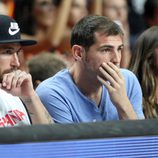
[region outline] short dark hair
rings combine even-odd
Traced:
[[[96,15],[90,15],[83,18],[73,27],[71,37],[71,47],[76,44],[79,45],[83,46],[85,49],[89,49],[89,47],[95,43],[95,38],[94,34],[95,32],[99,32],[103,33],[108,36],[113,35],[118,35],[123,36],[123,32],[119,25],[115,23],[115,22],[104,16]]]

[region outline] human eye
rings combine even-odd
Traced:
[[[112,49],[107,47],[108,48],[103,48],[102,47],[101,52],[105,53],[109,53],[112,52]]]
[[[17,52],[18,55],[22,53],[23,53],[23,49],[20,48]]]
[[[0,54],[5,55],[11,55],[15,52],[10,49],[8,49],[3,51],[0,53]]]
[[[123,51],[124,47],[122,46],[118,48],[118,51],[121,52]]]

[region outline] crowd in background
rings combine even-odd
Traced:
[[[71,52],[70,39],[72,28],[82,17],[93,14],[106,16],[115,21],[122,29],[124,33],[124,48],[120,65],[121,68],[129,69],[135,73],[141,85],[143,94],[143,107],[146,118],[158,118],[158,26],[158,0],[83,0],[0,0],[0,14],[6,14],[15,19],[18,23],[20,28],[21,28],[22,38],[29,39],[33,39],[38,41],[37,45],[35,45],[24,48],[24,53],[19,56],[21,63],[21,68],[31,72],[35,83],[39,80],[40,82],[54,74],[62,68],[71,66],[73,60]],[[52,62],[52,67],[56,70],[51,70],[51,65],[43,67],[42,71],[50,70],[48,75],[41,79],[37,77],[37,72],[42,73],[40,72],[41,68],[38,63],[38,61],[42,60],[41,64],[47,64]]]

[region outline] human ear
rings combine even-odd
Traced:
[[[77,61],[81,61],[83,54],[83,50],[82,46],[76,45],[75,44],[72,48],[72,54],[76,62]]]

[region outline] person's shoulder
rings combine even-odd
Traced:
[[[133,85],[138,83],[138,79],[135,74],[131,71],[127,69],[121,69],[121,72],[125,80],[128,85]]]
[[[50,89],[52,89],[52,87],[57,87],[55,86],[59,87],[61,87],[59,86],[63,84],[64,80],[66,80],[66,77],[67,79],[69,75],[68,70],[69,69],[65,69],[61,70],[51,77],[50,77],[47,79],[41,82],[36,89],[37,92],[39,89],[43,89],[42,91],[45,89],[43,88],[47,88],[47,90]]]
[[[36,89],[37,94],[41,97],[40,98],[44,99],[45,100],[49,100],[50,97],[62,98],[68,95],[69,93],[69,96],[72,92],[72,88],[74,88],[74,85],[72,83],[72,79],[68,70],[69,69],[65,69],[63,70],[62,70],[52,77],[51,77],[48,79],[39,84],[37,88]]]
[[[126,85],[127,89],[132,89],[134,87],[140,88],[140,85],[138,80],[135,74],[131,71],[127,69],[121,69],[121,72],[124,77],[125,81],[126,81]]]
[[[63,79],[69,77],[69,72],[67,68],[65,69],[63,69],[58,72],[53,76],[52,75],[52,79],[55,79],[53,80],[58,79]]]
[[[0,90],[0,98],[4,98],[12,96],[11,94],[6,92],[5,90],[1,89]]]
[[[9,102],[13,102],[11,103],[16,102],[21,103],[21,101],[19,97],[15,96],[14,96],[11,94],[2,89],[0,89],[0,101],[1,103],[5,103],[6,101]]]
[[[45,84],[51,82],[52,84],[55,83],[55,82],[60,80],[61,79],[62,79],[67,76],[68,72],[68,70],[67,69],[63,69],[61,70],[54,75],[43,81],[42,81],[40,85],[43,84]],[[52,83],[52,81],[53,81],[53,82]]]
[[[130,77],[135,78],[136,78],[135,74],[131,71],[130,70],[121,68],[120,70],[121,70],[122,75],[126,78],[132,78]]]

